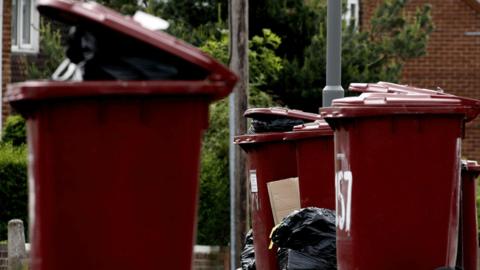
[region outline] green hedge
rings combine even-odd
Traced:
[[[22,116],[18,115],[12,115],[7,118],[5,123],[5,127],[2,133],[2,143],[10,143],[14,146],[18,146],[22,145],[26,143],[26,125],[25,120]]]
[[[28,204],[27,181],[27,151],[25,145],[19,146],[13,146],[9,143],[2,143],[0,146],[0,240],[4,240],[7,239],[7,227],[8,221],[15,218],[22,219],[27,227],[28,219]]]

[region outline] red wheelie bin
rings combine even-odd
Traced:
[[[468,270],[477,270],[478,260],[477,256],[478,248],[478,226],[476,200],[476,187],[477,183],[476,180],[480,174],[480,166],[476,161],[464,160],[462,163],[461,179],[460,216],[459,242],[457,260],[457,265],[463,269]]]
[[[321,114],[334,129],[335,149],[337,232],[337,254],[338,268],[343,270],[358,269],[434,269],[442,267],[454,267],[456,262],[461,149],[464,124],[477,116],[480,108],[480,101],[462,98],[433,91],[413,88],[402,93],[393,88],[410,89],[405,86],[371,84],[362,86],[364,92],[369,92],[369,88],[377,87],[380,91],[373,91],[359,96],[334,100],[332,107],[321,109]]]
[[[38,0],[38,8],[43,15],[82,27],[93,35],[116,42],[115,50],[130,45],[136,49],[129,51],[131,57],[150,51],[153,59],[160,57],[173,67],[157,66],[160,71],[167,70],[172,76],[166,80],[106,81],[72,81],[66,82],[44,81],[20,83],[10,87],[7,97],[11,105],[27,119],[29,158],[29,177],[31,225],[31,270],[138,269],[191,269],[193,248],[195,238],[199,159],[202,135],[208,124],[208,106],[212,101],[228,96],[236,81],[236,77],[230,70],[197,49],[162,32],[154,32],[126,17],[95,3],[63,0]]]
[[[296,149],[295,144],[291,141],[286,141],[285,138],[288,132],[282,131],[270,132],[237,136],[235,138],[235,143],[240,145],[244,151],[248,154],[249,179],[251,184],[251,204],[252,224],[255,253],[255,260],[257,269],[274,270],[278,269],[276,253],[276,249],[269,249],[270,240],[269,236],[274,225],[273,217],[268,193],[267,184],[269,182],[297,176]],[[316,114],[306,113],[301,111],[278,108],[257,108],[247,110],[244,115],[251,118],[265,120],[281,118],[311,122],[321,118]]]
[[[334,148],[333,131],[327,123],[323,120],[317,120],[317,121],[294,127],[293,132],[286,133],[285,140],[295,143],[296,154],[297,174],[299,179],[300,203],[302,208],[314,206],[315,207],[331,209],[335,209],[335,191],[334,180],[335,176],[334,169]]]

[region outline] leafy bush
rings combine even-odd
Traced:
[[[39,66],[37,62],[28,62],[26,58],[24,58],[27,79],[43,79],[50,78],[53,73],[65,57],[65,51],[63,46],[61,42],[62,38],[61,31],[50,22],[42,18],[40,25],[40,54],[44,56],[43,60]]]
[[[2,136],[2,143],[9,143],[14,146],[18,146],[22,145],[26,143],[26,129],[25,122],[24,118],[19,115],[12,115],[7,118]]]
[[[0,240],[4,240],[7,239],[7,225],[9,220],[16,218],[24,221],[26,228],[28,228],[28,204],[27,181],[27,153],[25,145],[17,147],[13,146],[10,144],[0,144]]]

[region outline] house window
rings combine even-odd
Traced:
[[[350,24],[352,22],[356,25],[354,26],[358,26],[359,20],[359,1],[357,0],[348,0],[347,3],[347,10],[345,14],[344,12],[344,19],[346,20],[347,24]]]
[[[39,44],[39,16],[37,11],[35,7],[35,0],[12,0],[12,52],[36,53],[38,52]]]

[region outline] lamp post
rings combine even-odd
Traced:
[[[332,100],[338,98],[344,97],[344,91],[341,85],[341,50],[342,46],[341,42],[342,22],[342,0],[328,0],[327,7],[327,56],[326,81],[326,85],[322,92],[323,107],[327,107],[331,106]]]

